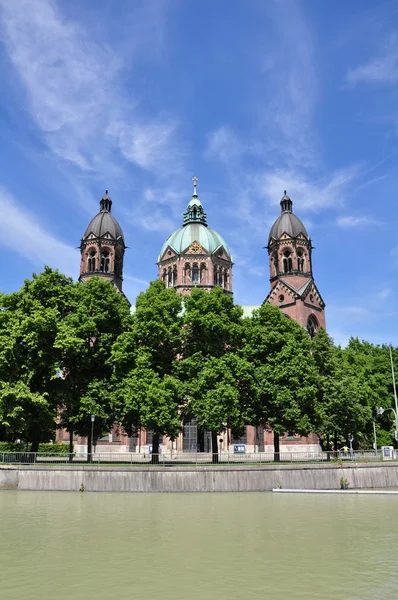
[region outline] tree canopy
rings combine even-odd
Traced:
[[[25,281],[19,291],[0,295],[0,439],[7,441],[24,440],[36,452],[40,442],[54,438],[56,426],[91,439],[91,415],[95,416],[94,438],[104,435],[117,422],[129,436],[143,428],[153,432],[153,453],[157,452],[160,438],[165,435],[176,440],[184,422],[195,422],[201,432],[211,431],[213,453],[217,451],[217,436],[227,430],[238,437],[247,425],[260,426],[273,430],[276,456],[279,451],[279,437],[284,433],[305,435],[317,433],[325,450],[343,445],[351,433],[357,446],[370,447],[373,442],[373,426],[377,405],[390,410],[394,405],[389,348],[352,338],[346,348],[337,347],[322,328],[312,340],[301,326],[287,317],[276,307],[266,304],[246,318],[231,296],[218,287],[208,292],[193,288],[191,295],[181,296],[158,279],[138,296],[134,314],[130,314],[129,302],[110,283],[95,277],[84,283],[75,283],[63,274],[46,267],[43,272]],[[395,429],[392,411],[377,416],[378,443],[391,444]],[[398,350],[393,348],[393,363],[398,364]]]

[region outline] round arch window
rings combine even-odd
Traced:
[[[285,295],[281,294],[278,299],[281,304],[284,300],[284,296]]]
[[[314,302],[314,297],[311,293],[310,295],[310,301],[313,302]]]

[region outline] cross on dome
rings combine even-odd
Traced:
[[[192,179],[192,180],[194,184],[194,195],[197,195],[197,183],[198,179],[195,175]]]

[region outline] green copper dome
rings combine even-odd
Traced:
[[[214,230],[207,226],[207,216],[199,199],[196,192],[196,181],[194,187],[194,193],[190,201],[184,214],[184,225],[169,236],[163,245],[157,261],[161,260],[165,251],[169,246],[178,254],[182,254],[194,242],[198,242],[209,254],[213,254],[218,248],[223,247],[232,262],[232,259],[230,251],[224,239]]]

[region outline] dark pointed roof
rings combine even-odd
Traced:
[[[116,219],[111,214],[112,200],[108,194],[108,190],[106,190],[105,194],[100,201],[100,211],[90,222],[84,234],[83,239],[87,238],[92,233],[97,237],[101,237],[108,233],[116,240],[119,239],[124,243],[124,236],[121,227]]]
[[[300,219],[293,213],[292,208],[293,203],[289,196],[287,196],[285,189],[284,194],[280,202],[281,208],[281,215],[276,220],[271,228],[269,236],[269,242],[273,239],[279,239],[283,233],[287,233],[290,237],[297,237],[301,232],[308,240],[309,238],[306,228]]]

